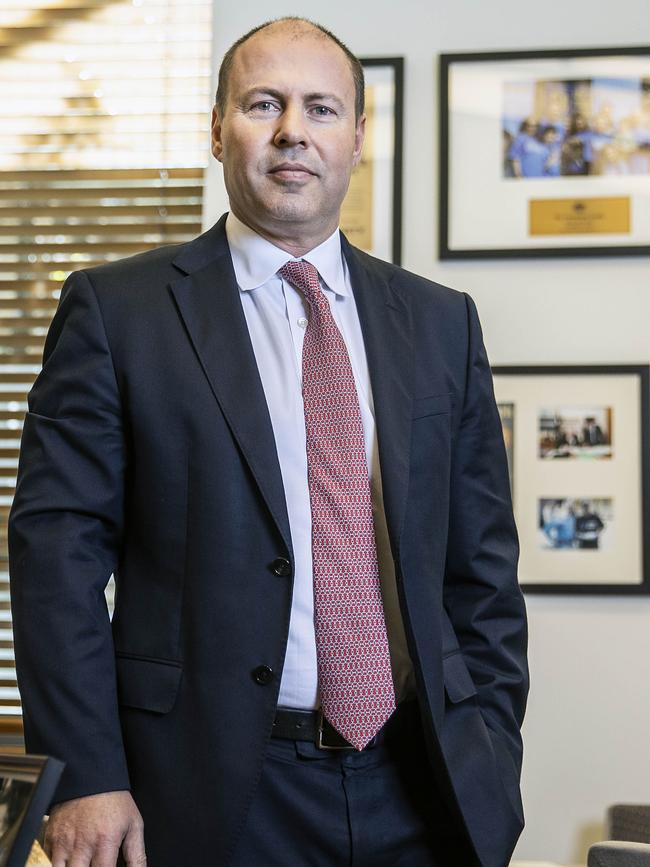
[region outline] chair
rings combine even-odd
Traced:
[[[650,805],[615,804],[608,809],[606,821],[606,832],[609,839],[591,846],[588,855],[588,867],[650,867]]]
[[[591,846],[588,853],[588,867],[650,867],[650,844],[621,841],[604,841]]]
[[[625,841],[650,844],[650,805],[616,804],[608,808],[606,822],[608,840]]]

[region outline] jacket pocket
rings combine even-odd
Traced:
[[[182,675],[182,666],[178,663],[116,654],[116,662],[118,701],[119,705],[161,713],[167,713],[173,708],[178,694]]]
[[[452,395],[448,393],[419,398],[414,398],[412,406],[412,419],[414,419],[441,414],[450,413],[452,408]]]
[[[446,693],[450,702],[457,703],[476,695],[477,691],[475,686],[461,653],[455,652],[443,659],[443,680]]]

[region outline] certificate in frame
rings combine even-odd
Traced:
[[[441,259],[516,257],[643,255],[650,253],[650,47],[625,47],[619,48],[502,52],[441,55],[440,69],[440,196],[439,249]]]
[[[341,229],[352,244],[380,258],[399,265],[401,261],[402,144],[403,128],[403,58],[399,57],[360,58],[366,79],[366,137],[360,163],[353,172],[349,189],[343,204],[341,214]]]
[[[43,756],[2,754],[0,758],[0,867],[23,867],[26,863],[45,814],[53,798],[64,764],[56,759]]]
[[[611,366],[493,367],[496,399],[500,407],[508,407],[510,451],[514,465],[513,502],[521,542],[520,581],[525,591],[539,593],[650,594],[650,469],[648,436],[650,432],[650,367],[643,365],[615,365]]]

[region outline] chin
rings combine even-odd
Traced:
[[[319,213],[318,208],[311,203],[300,201],[288,202],[284,201],[279,203],[275,203],[270,207],[266,209],[270,217],[275,220],[280,222],[303,223],[308,223],[314,220]]]

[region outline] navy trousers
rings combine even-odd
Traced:
[[[428,761],[416,702],[411,702],[399,709],[387,725],[378,744],[363,751],[325,751],[308,742],[272,739],[268,748],[260,782],[230,867],[479,867],[460,821],[447,807],[437,791]]]

